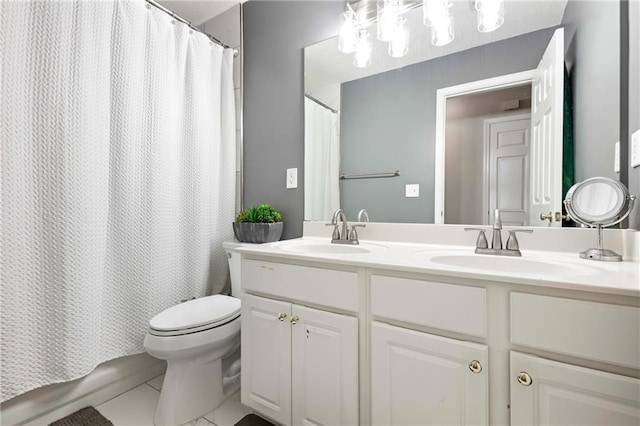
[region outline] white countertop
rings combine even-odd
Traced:
[[[516,258],[475,254],[473,246],[426,244],[372,240],[361,240],[361,246],[370,250],[366,253],[330,254],[297,252],[290,249],[296,245],[330,244],[329,238],[311,237],[302,238],[263,244],[247,244],[237,249],[243,254],[260,255],[285,260],[310,261],[319,263],[421,273],[438,276],[445,276],[468,279],[510,283],[603,293],[614,295],[640,297],[640,265],[637,261],[603,262],[582,259],[575,253],[528,250],[522,250],[522,257]],[[524,273],[518,271],[517,263],[505,263],[508,270],[487,268],[474,258],[467,258],[479,267],[446,265],[438,262],[444,256],[476,256],[480,259],[487,258],[487,263],[494,261],[488,258],[500,258],[497,262],[510,262],[515,258],[517,262],[532,261],[535,267],[540,266],[540,271]],[[566,268],[567,272],[555,273],[551,270]]]

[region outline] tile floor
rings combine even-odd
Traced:
[[[131,390],[95,407],[98,411],[116,426],[153,426],[153,419],[165,375],[161,375]],[[232,426],[246,415],[252,413],[250,409],[240,404],[240,391],[228,398],[219,408],[188,424],[190,426]]]

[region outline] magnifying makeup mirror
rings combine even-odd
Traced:
[[[611,250],[603,248],[603,241],[602,228],[617,224],[626,218],[632,210],[635,199],[635,195],[630,195],[625,185],[613,179],[604,177],[594,177],[573,185],[568,192],[564,201],[566,209],[572,219],[577,222],[584,225],[597,228],[598,232],[598,247],[588,249],[580,253],[580,258],[603,261],[622,261],[622,256]]]

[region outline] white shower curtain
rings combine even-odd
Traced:
[[[305,97],[305,210],[304,214],[305,220],[329,220],[336,209],[340,207],[339,173],[340,161],[340,151],[338,127],[338,115],[328,109]]]
[[[150,317],[185,298],[219,292],[226,283],[226,258],[220,242],[232,238],[235,185],[235,137],[232,54],[142,0],[134,1],[1,1],[0,8],[1,89],[0,94],[2,247],[0,255],[1,291],[1,398],[2,402],[35,387],[82,377],[105,360],[144,351],[142,343]]]

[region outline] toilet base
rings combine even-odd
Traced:
[[[182,424],[196,419],[216,408],[224,401],[224,395],[222,383],[222,362],[220,358],[212,360],[208,357],[195,360],[191,359],[187,362],[175,361],[169,361],[154,421],[155,426],[173,426]]]

